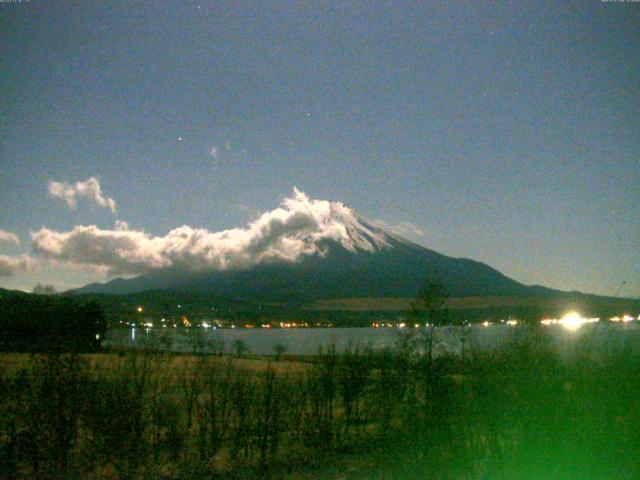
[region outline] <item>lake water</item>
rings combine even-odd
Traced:
[[[234,353],[234,342],[241,340],[248,348],[250,353],[260,355],[273,355],[277,345],[284,345],[288,354],[297,355],[313,355],[332,346],[341,351],[351,345],[357,345],[380,349],[391,346],[397,341],[400,330],[393,328],[322,328],[268,329],[138,328],[116,328],[108,331],[102,346],[109,348],[138,348],[148,345],[154,348],[167,348],[176,352],[192,352],[196,349],[206,352],[221,347],[225,353]],[[614,324],[604,323],[585,325],[574,331],[570,331],[559,325],[544,327],[563,354],[569,354],[576,348],[587,344],[589,350],[596,353],[628,348],[636,352],[640,351],[640,325],[636,322]],[[469,327],[440,327],[435,330],[438,340],[437,353],[451,352],[459,355],[464,349],[492,349],[527,333],[527,326],[511,326],[501,324],[488,326],[476,325]]]

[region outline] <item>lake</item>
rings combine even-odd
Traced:
[[[285,329],[217,329],[193,328],[115,328],[108,331],[102,345],[106,348],[138,348],[148,345],[159,348],[166,348],[176,352],[193,352],[195,348],[210,353],[217,345],[226,353],[234,353],[234,342],[241,340],[248,348],[250,353],[260,355],[273,355],[277,345],[284,345],[288,354],[297,355],[315,355],[321,348],[325,350],[333,345],[339,352],[351,345],[367,346],[375,350],[391,346],[396,342],[398,335],[407,329],[385,328],[307,328]],[[562,354],[569,354],[576,348],[586,343],[592,352],[605,352],[626,348],[636,351],[640,350],[640,325],[636,322],[611,324],[607,321],[596,324],[585,325],[576,330],[569,330],[559,325],[544,327]],[[460,354],[463,349],[492,349],[527,333],[528,327],[499,324],[489,326],[475,325],[468,327],[440,327],[435,330],[438,340],[437,354],[447,353]]]

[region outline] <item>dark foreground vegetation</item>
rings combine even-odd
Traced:
[[[538,479],[640,479],[640,358],[630,351],[598,352],[597,362],[587,343],[569,360],[561,358],[541,331],[532,330],[492,353],[466,350],[464,358],[432,357],[430,353],[436,340],[428,330],[414,330],[399,338],[395,349],[374,352],[355,347],[341,354],[328,351],[304,363],[283,357],[283,361],[235,359],[218,356],[179,356],[156,350],[133,351],[122,354],[5,354],[0,357],[0,478],[182,478],[186,479],[249,478]]]
[[[101,342],[107,327],[107,321],[102,307],[96,301],[84,301],[52,295],[27,294],[20,292],[0,291],[0,351],[11,352],[61,352],[65,351],[84,352],[94,352],[100,349]]]

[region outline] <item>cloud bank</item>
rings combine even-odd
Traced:
[[[382,220],[377,220],[372,223],[380,228],[388,231],[400,237],[412,240],[419,240],[424,238],[425,232],[422,228],[410,222],[401,222],[397,224],[391,224],[387,223]]]
[[[22,255],[18,257],[13,257],[4,255],[0,255],[0,277],[10,277],[22,273],[28,272],[36,262],[35,260],[26,255]]]
[[[15,234],[11,232],[0,229],[0,246],[8,245],[9,246],[19,246],[21,242],[19,237]]]
[[[322,240],[334,240],[350,251],[362,250],[371,251],[388,246],[387,237],[379,229],[362,224],[356,213],[341,203],[310,199],[301,191],[294,189],[293,195],[283,201],[280,207],[263,214],[245,227],[217,232],[184,226],[172,230],[164,236],[153,236],[143,231],[130,229],[125,222],[118,222],[114,230],[101,229],[94,225],[78,226],[67,232],[60,232],[44,228],[31,234],[33,251],[45,257],[75,263],[107,267],[110,275],[147,273],[155,270],[172,268],[189,271],[220,270],[246,268],[262,262],[279,260],[292,262],[306,255],[327,253]]]
[[[104,196],[99,182],[94,176],[85,181],[79,181],[72,185],[66,182],[62,182],[50,181],[48,185],[48,192],[51,197],[63,199],[67,204],[69,208],[74,209],[77,207],[77,202],[78,198],[83,198],[93,202],[103,208],[108,208],[112,213],[116,214],[116,204],[115,200]]]

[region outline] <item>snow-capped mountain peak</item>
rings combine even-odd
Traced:
[[[356,211],[339,202],[334,202],[318,200],[311,200],[302,192],[294,187],[294,195],[283,202],[283,206],[294,212],[305,211],[314,221],[308,233],[303,230],[299,233],[303,234],[307,233],[307,240],[317,246],[321,240],[332,240],[338,243],[344,248],[352,252],[360,250],[372,252],[391,247],[389,236],[382,229],[373,226],[359,215]]]
[[[125,222],[119,222],[113,230],[102,229],[94,225],[78,226],[67,232],[60,232],[44,228],[32,234],[34,251],[47,257],[79,264],[89,264],[107,269],[111,275],[137,274],[160,270],[205,271],[244,269],[265,262],[281,261],[294,262],[312,255],[324,256],[327,252],[327,242],[334,242],[350,252],[375,252],[392,246],[391,235],[363,220],[355,211],[339,202],[312,199],[296,188],[291,196],[283,200],[280,207],[264,213],[245,227],[215,232],[202,228],[195,228],[184,225],[170,231],[164,236],[155,237],[143,231],[130,229]]]

